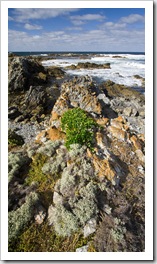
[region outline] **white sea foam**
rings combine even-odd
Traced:
[[[54,66],[63,67],[66,72],[71,75],[79,75],[79,76],[88,74],[89,75],[101,81],[111,80],[112,81],[119,84],[123,84],[129,86],[136,86],[140,87],[141,85],[141,80],[134,77],[134,75],[138,75],[144,78],[145,76],[145,56],[143,55],[120,54],[119,54],[101,54],[88,59],[72,58],[67,58],[60,59],[46,60],[42,62],[43,66]],[[89,70],[86,69],[72,70],[64,68],[73,64],[76,65],[80,62],[95,62],[93,63],[99,64],[110,63],[111,69],[95,69]],[[115,56],[120,56],[118,57],[113,57]]]

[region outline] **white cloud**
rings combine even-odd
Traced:
[[[124,29],[113,29],[109,30],[106,28],[101,29],[95,29],[87,31],[74,32],[68,31],[56,31],[46,32],[36,35],[32,36],[31,34],[24,32],[12,30],[9,30],[9,51],[42,51],[40,50],[47,51],[79,51],[77,50],[84,51],[131,51],[144,50],[144,30]]]
[[[30,23],[26,23],[24,26],[25,29],[30,30],[41,30],[42,28],[42,26],[29,24]]]
[[[126,17],[122,17],[121,20],[121,21],[125,23],[132,24],[138,22],[144,22],[145,20],[144,16],[137,14],[132,14]]]
[[[100,22],[104,20],[105,18],[106,17],[99,14],[86,14],[84,15],[80,15],[70,16],[71,22],[75,25],[77,26],[82,25],[87,22],[90,21],[98,21]]]
[[[46,18],[56,17],[60,15],[69,14],[71,12],[77,11],[79,9],[73,8],[38,8],[18,8],[14,10],[13,13],[15,20],[19,22],[27,22],[32,19],[48,19]]]
[[[103,24],[102,27],[104,27],[108,29],[122,29],[126,27],[126,23],[119,22],[115,23],[111,22],[107,22]]]
[[[15,20],[10,16],[8,16],[8,20],[11,21]]]

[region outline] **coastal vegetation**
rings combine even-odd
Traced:
[[[72,78],[66,77],[65,69],[52,67],[44,68],[41,63],[41,59],[18,57],[11,55],[9,59],[9,121],[8,142],[8,221],[9,235],[8,248],[9,252],[140,252],[144,251],[145,247],[145,138],[144,134],[145,114],[145,100],[144,95],[124,85],[117,84],[110,80],[98,84],[92,77],[87,75]],[[91,65],[77,64],[82,67],[91,67]]]

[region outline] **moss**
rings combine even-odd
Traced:
[[[33,223],[28,227],[26,228],[22,234],[18,236],[18,238],[10,243],[9,244],[9,251],[16,252],[75,252],[77,248],[81,247],[85,245],[91,240],[91,236],[87,238],[84,238],[82,234],[78,232],[73,235],[69,237],[62,237],[56,234],[55,229],[51,226],[49,226],[47,222],[42,223],[44,224],[38,225],[34,223]]]
[[[60,178],[60,174],[53,174],[53,176],[49,173],[44,173],[43,170],[42,171],[44,165],[47,164],[48,156],[45,155],[37,152],[35,156],[33,156],[32,164],[31,162],[30,167],[27,178],[26,177],[25,184],[27,185],[37,184],[36,191],[38,192],[39,196],[42,201],[43,205],[47,208],[49,207],[52,202],[53,198],[53,192],[56,181]]]
[[[37,153],[33,158],[33,160],[30,166],[30,168],[28,176],[26,179],[26,183],[29,185],[33,183],[34,182],[38,182],[36,183],[41,184],[46,181],[47,181],[47,176],[42,172],[42,168],[47,159],[47,157],[46,156],[39,153]]]

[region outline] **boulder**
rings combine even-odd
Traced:
[[[92,114],[96,115],[100,115],[102,112],[102,107],[96,95],[96,89],[90,77],[86,76],[85,77],[75,78],[74,76],[74,79],[70,81],[64,82],[61,87],[61,92],[60,96],[53,107],[52,116],[50,120],[50,125],[55,126],[58,128],[60,126],[60,122],[59,120],[63,113],[69,109],[74,107],[78,107]]]
[[[34,110],[32,109],[37,110],[39,108],[43,109],[46,108],[48,100],[48,96],[46,90],[41,86],[30,86],[30,89],[26,92],[25,97],[25,103],[27,107],[30,110]]]
[[[66,67],[69,69],[69,68],[73,70],[78,69],[110,69],[111,67],[110,68],[110,63],[100,64],[93,63],[87,62],[84,63],[80,62],[76,65],[72,65]]]
[[[17,92],[21,91],[25,91],[29,89],[30,85],[42,85],[46,83],[47,81],[47,77],[46,75],[47,73],[43,66],[33,59],[28,59],[21,57],[12,57],[14,58],[9,58],[8,75],[8,85],[9,93]]]

